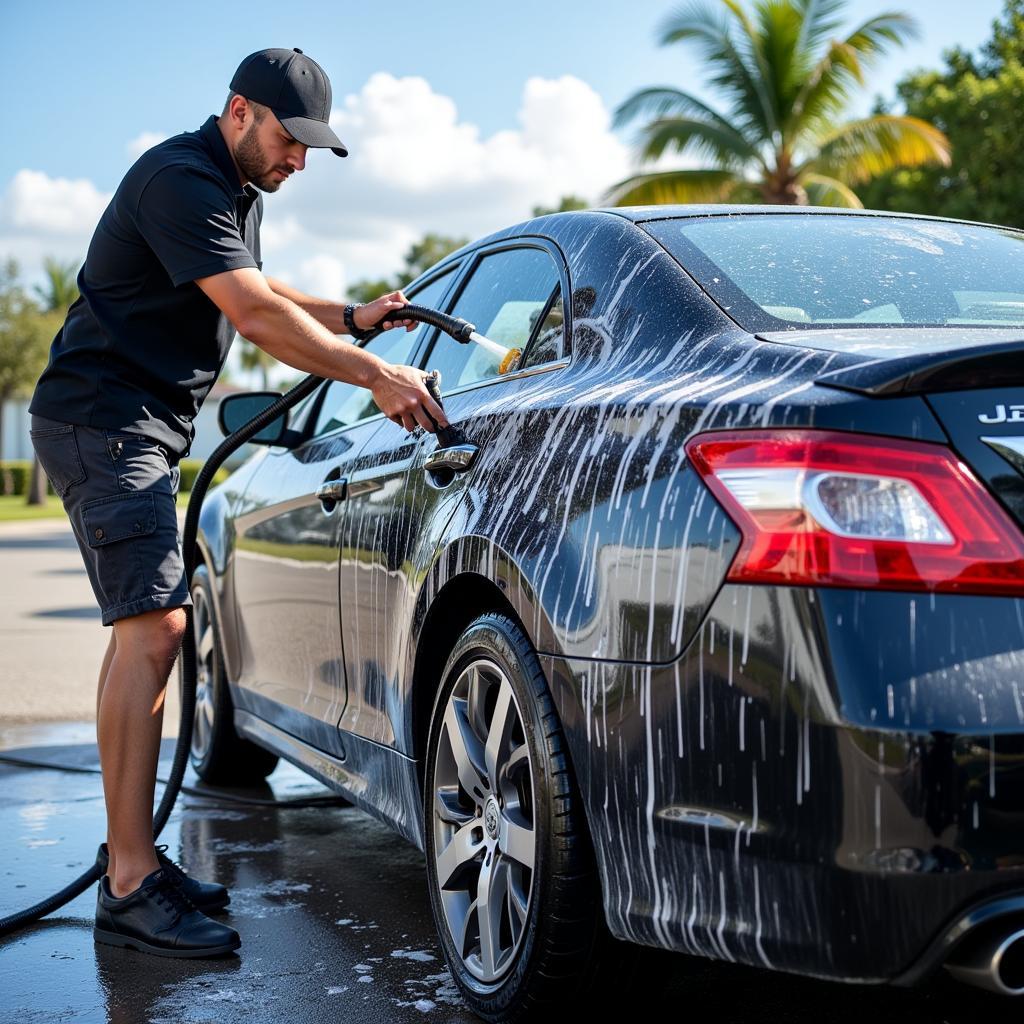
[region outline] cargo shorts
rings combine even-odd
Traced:
[[[176,497],[180,481],[179,456],[157,440],[122,430],[91,427],[63,422],[31,414],[30,435],[39,460],[69,516],[101,614],[104,627],[116,620],[158,608],[184,607],[192,604],[183,558],[176,513]]]

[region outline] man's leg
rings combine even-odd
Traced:
[[[153,803],[166,685],[184,634],[187,618],[184,608],[157,609],[114,621],[109,660],[98,698],[97,732],[108,821],[109,877],[112,893],[119,898],[136,889],[144,878],[159,867],[152,836]]]
[[[111,626],[109,643],[103,659],[98,679],[96,707],[97,737],[99,743],[99,724],[100,706],[107,674],[116,649],[116,633]],[[111,837],[108,823],[106,839],[109,859],[107,873],[112,879],[114,875],[114,856],[110,841]]]

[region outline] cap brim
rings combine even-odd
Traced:
[[[275,110],[275,114],[282,125],[297,141],[312,148],[330,148],[337,156],[344,157],[348,155],[348,150],[326,122],[301,116],[291,116],[279,114]]]

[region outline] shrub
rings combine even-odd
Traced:
[[[27,496],[31,477],[32,460],[8,460],[0,462],[0,495],[9,496]],[[50,495],[55,493],[51,484],[47,479],[47,491]]]
[[[184,493],[192,490],[195,480],[203,465],[205,460],[196,458],[184,458],[179,461],[180,477],[179,490]],[[215,474],[211,486],[219,484],[230,475],[231,471],[226,467],[222,466]]]

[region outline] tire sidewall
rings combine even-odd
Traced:
[[[535,948],[543,931],[544,909],[548,899],[544,882],[550,880],[551,840],[553,829],[553,796],[546,781],[551,778],[551,768],[536,696],[527,680],[536,679],[541,670],[535,654],[529,649],[533,664],[527,664],[515,646],[516,632],[528,646],[524,633],[505,615],[489,614],[476,619],[460,637],[447,662],[432,710],[424,778],[424,839],[429,893],[436,925],[449,967],[458,984],[475,996],[474,1009],[487,1015],[488,1008],[497,1015],[517,996],[533,966]],[[495,661],[507,675],[517,703],[532,764],[536,845],[527,927],[512,969],[494,984],[483,983],[469,972],[451,938],[440,901],[436,876],[433,825],[433,779],[438,749],[438,740],[448,699],[460,675],[468,663],[483,657]]]

